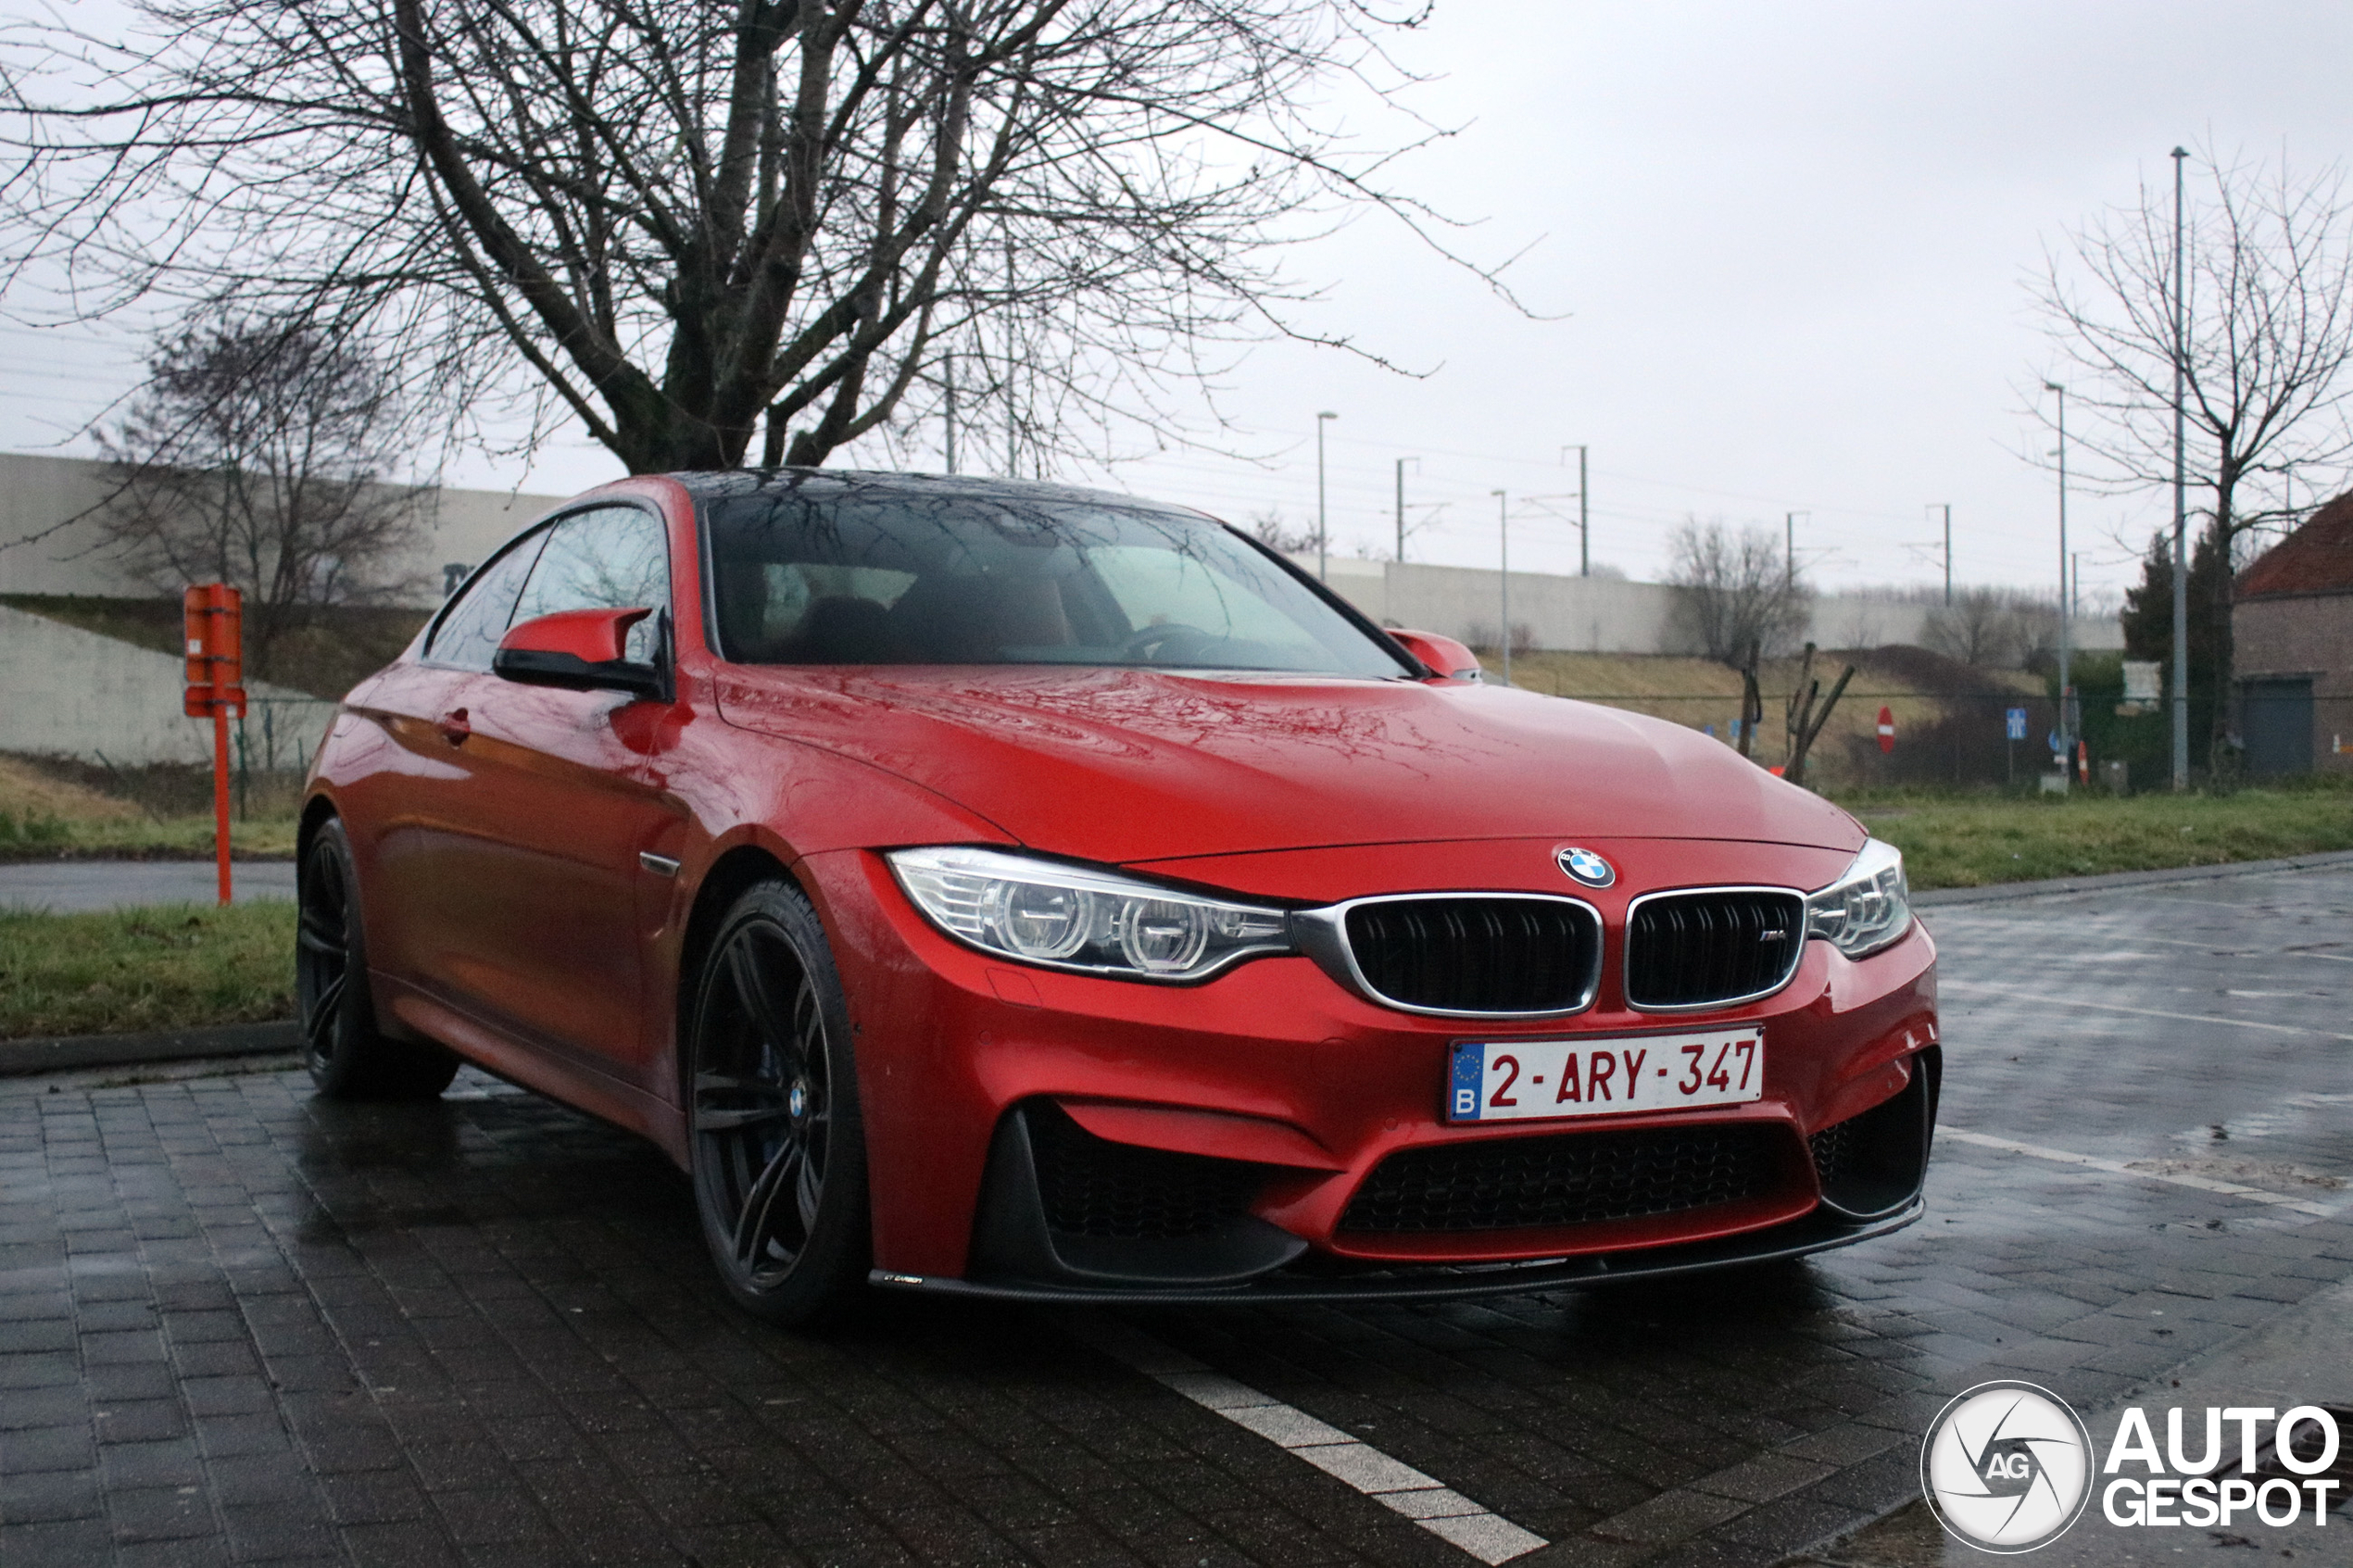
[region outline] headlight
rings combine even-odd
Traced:
[[[1887,947],[1905,934],[1912,921],[1900,851],[1884,842],[1870,838],[1838,881],[1807,897],[1807,936],[1824,938],[1848,958],[1860,958]]]
[[[1122,978],[1172,981],[1200,980],[1249,955],[1293,951],[1284,910],[1200,897],[1106,872],[987,849],[939,847],[891,851],[885,856],[912,903],[943,932],[984,951],[1028,963]]]

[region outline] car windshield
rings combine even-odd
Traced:
[[[1400,659],[1253,546],[1209,520],[1172,510],[1011,489],[999,493],[921,482],[867,483],[847,475],[774,475],[746,493],[703,497],[720,652],[733,662],[772,664],[990,664],[1182,667],[1393,677],[1412,672]]]

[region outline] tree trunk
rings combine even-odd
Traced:
[[[2214,601],[2207,611],[2212,618],[2213,676],[2212,717],[2209,733],[2208,774],[2217,779],[2236,769],[2233,743],[2238,733],[2238,717],[2233,697],[2234,657],[2232,615],[2234,599],[2234,542],[2241,526],[2234,510],[2235,487],[2244,471],[2227,452],[2218,467],[2213,530],[2221,567],[2216,578]]]

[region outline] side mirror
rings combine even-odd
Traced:
[[[659,666],[625,659],[629,628],[654,613],[650,608],[564,610],[519,623],[509,630],[494,656],[492,667],[496,675],[517,683],[581,690],[614,690],[643,698],[662,696],[665,683]]]
[[[1476,682],[1483,679],[1483,670],[1477,658],[1466,646],[1452,638],[1416,630],[1390,628],[1387,634],[1441,677]]]

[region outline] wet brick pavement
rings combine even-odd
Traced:
[[[704,1269],[684,1178],[635,1140],[469,1072],[437,1106],[358,1109],[315,1101],[299,1074],[267,1072],[103,1086],[96,1077],[0,1085],[0,1563],[847,1563],[1463,1564],[1474,1561],[1378,1502],[1079,1342],[1088,1324],[1054,1312],[877,1297],[849,1330],[805,1339],[734,1313]],[[1119,1320],[1409,1464],[1552,1542],[1526,1564],[1768,1564],[1910,1496],[1924,1421],[1953,1392],[1989,1376],[2025,1375],[2096,1406],[2352,1272],[2353,869],[1952,907],[1929,915],[1946,955],[1947,1126],[2148,1168],[2124,1175],[1946,1138],[1932,1172],[1931,1219],[1903,1235],[1757,1276],[1450,1306],[1132,1312]],[[2155,1178],[2229,1182],[2296,1198],[2299,1209]]]

